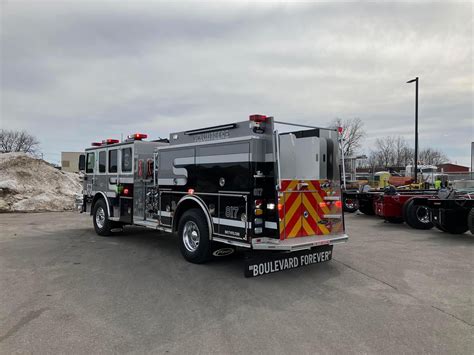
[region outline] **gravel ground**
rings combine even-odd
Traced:
[[[346,220],[350,242],[334,247],[334,257],[330,262],[249,279],[243,278],[243,262],[241,253],[204,265],[189,264],[180,256],[175,237],[139,228],[129,228],[122,234],[112,237],[99,237],[94,233],[90,217],[69,212],[32,214],[0,214],[0,353],[150,353],[312,353],[412,353],[473,354],[474,237],[469,234],[454,236],[434,230],[418,232],[403,225],[390,225],[374,217],[349,215]]]

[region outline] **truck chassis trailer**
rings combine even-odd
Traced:
[[[274,121],[273,117],[253,114],[248,120],[216,126],[171,133],[168,139],[145,141],[146,135],[135,133],[122,142],[110,139],[94,144],[85,151],[83,204],[82,211],[92,214],[95,233],[105,236],[126,225],[136,225],[170,233],[177,233],[180,250],[185,259],[194,263],[202,263],[219,254],[223,244],[258,252],[258,258],[246,262],[246,276],[257,276],[263,274],[330,260],[333,245],[347,241],[342,208],[339,163],[338,134],[337,130],[306,126],[304,130],[279,133],[275,128],[274,123],[296,126],[290,123]],[[262,252],[270,258],[269,262],[261,262]]]
[[[474,198],[458,197],[451,199],[427,199],[427,205],[430,210],[430,220],[437,228],[445,232],[453,234],[460,234],[464,233],[468,230],[470,230],[471,234],[474,234]]]

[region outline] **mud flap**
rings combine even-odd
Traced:
[[[312,264],[319,263],[331,260],[333,247],[332,245],[324,245],[305,250],[295,252],[275,253],[270,254],[269,252],[252,256],[246,259],[244,273],[245,277],[254,277],[295,268]]]

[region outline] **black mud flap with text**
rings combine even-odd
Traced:
[[[305,250],[294,252],[267,254],[269,255],[260,255],[246,259],[244,273],[246,277],[253,277],[276,272],[282,271],[299,267],[328,261],[332,259],[332,255],[333,245],[324,245]]]

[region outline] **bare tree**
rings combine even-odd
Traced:
[[[414,153],[413,149],[409,147],[405,138],[400,136],[396,136],[398,137],[393,137],[394,145],[394,165],[399,167],[408,165],[413,162],[414,157]]]
[[[0,129],[0,153],[19,152],[23,152],[27,153],[34,154],[38,153],[39,146],[39,142],[36,137],[30,134],[25,131],[19,131]]]
[[[386,168],[391,167],[404,167],[414,163],[414,152],[413,148],[409,147],[405,139],[399,136],[386,136],[388,137],[378,138],[375,143],[375,149],[370,152],[368,161],[371,167],[382,167]],[[419,164],[434,165],[438,165],[446,162],[450,159],[442,152],[432,148],[425,148],[420,151],[418,157]]]
[[[375,150],[370,153],[372,163],[376,166],[385,167],[393,166],[396,159],[395,142],[394,137],[389,136],[382,138],[377,138],[375,144]]]
[[[430,148],[424,148],[426,149],[422,149],[419,153],[418,159],[422,164],[429,165],[437,165],[445,163],[449,161],[449,160],[445,153],[442,152],[436,149]]]
[[[342,148],[346,157],[353,156],[358,150],[361,146],[362,140],[366,134],[364,129],[362,120],[359,118],[352,118],[344,120],[340,118],[335,118],[332,122],[330,126],[334,128],[338,127],[342,127],[343,144]]]

